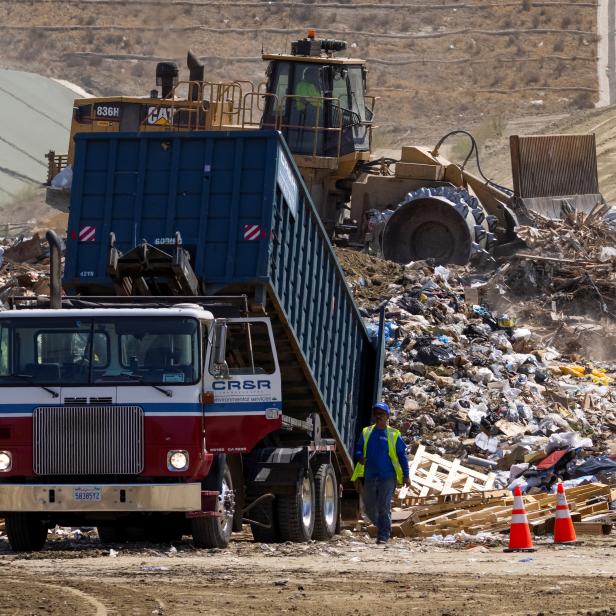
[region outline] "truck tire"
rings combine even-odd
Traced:
[[[339,515],[339,506],[338,483],[335,471],[333,467],[330,463],[325,463],[318,466],[317,470],[314,476],[315,484],[315,521],[313,535],[313,539],[323,541],[331,539],[336,533],[337,523]]]
[[[276,543],[280,542],[280,535],[274,502],[270,499],[256,506],[247,514],[249,518],[253,519],[259,522],[268,523],[272,524],[271,528],[265,528],[251,523],[251,529],[254,540],[261,543]]]
[[[12,550],[17,552],[26,551],[40,551],[43,547],[46,541],[47,535],[47,527],[43,522],[41,516],[33,513],[12,513],[6,515],[6,530],[9,542]]]
[[[222,484],[219,488],[220,494],[218,498],[218,511],[224,514],[220,517],[196,517],[191,520],[193,543],[197,548],[216,548],[223,549],[227,547],[231,536],[233,524],[234,512],[233,485],[231,473],[226,463],[222,476]]]
[[[314,479],[311,469],[301,472],[294,488],[294,493],[290,495],[285,494],[277,496],[278,527],[282,541],[307,542],[312,538],[315,521],[315,486]]]

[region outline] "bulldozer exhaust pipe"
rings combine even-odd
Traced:
[[[56,233],[52,230],[47,230],[46,237],[50,250],[50,307],[53,309],[60,309],[62,306],[61,291],[61,258],[62,250],[60,241]]]

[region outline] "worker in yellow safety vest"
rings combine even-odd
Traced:
[[[313,110],[322,104],[321,98],[324,96],[319,86],[320,82],[319,66],[308,66],[303,70],[301,80],[297,82],[295,89],[294,95],[301,98],[294,99],[297,110],[301,112],[308,110]]]
[[[387,543],[391,533],[391,503],[396,484],[410,486],[408,459],[406,453],[406,446],[398,430],[389,426],[390,408],[385,402],[378,402],[373,407],[374,424],[364,428],[357,444],[355,455],[357,463],[351,480],[364,479],[362,498],[367,516],[377,528],[377,544]]]

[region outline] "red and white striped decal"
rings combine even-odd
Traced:
[[[260,225],[244,225],[244,232],[243,236],[245,240],[251,241],[258,240],[262,234],[262,230]]]
[[[93,226],[82,226],[79,230],[79,242],[94,242],[96,239],[96,228]]]

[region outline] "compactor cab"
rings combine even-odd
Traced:
[[[346,42],[335,40],[316,40],[312,31],[309,36],[292,44],[291,55],[264,55],[263,59],[269,62],[266,72],[267,77],[265,110],[262,119],[262,125],[281,130],[292,152],[299,156],[338,158],[370,150],[370,130],[372,119],[372,105],[368,106],[366,102],[366,69],[364,60],[333,57],[333,52],[346,50]]]
[[[347,49],[346,41],[317,39],[314,31],[309,31],[307,37],[291,43],[291,54],[265,54],[262,59],[267,62],[264,109],[260,126],[281,131],[298,165],[325,226],[332,235],[348,216],[348,203],[350,196],[350,185],[348,180],[353,178],[359,162],[369,160],[370,156],[374,98],[366,95],[366,65],[364,60],[334,55]]]

